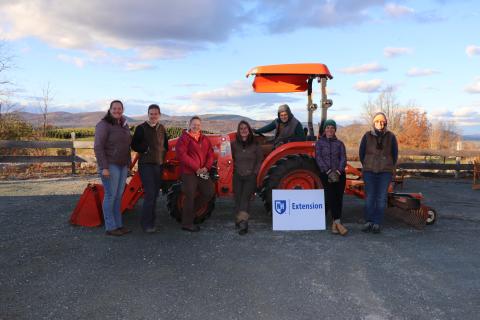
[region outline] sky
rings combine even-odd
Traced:
[[[328,116],[343,125],[361,120],[364,104],[387,88],[392,88],[399,104],[412,104],[428,114],[430,120],[454,121],[462,134],[480,134],[480,1],[425,1],[335,0],[249,0],[179,0],[175,1],[147,0],[132,1],[122,0],[0,0],[0,38],[3,44],[1,53],[12,57],[13,68],[0,73],[0,81],[9,79],[15,92],[8,96],[9,101],[25,111],[39,112],[39,100],[45,87],[49,86],[52,98],[50,110],[74,112],[107,110],[110,100],[117,99],[124,101],[126,115],[142,115],[150,103],[158,103],[165,115],[185,115],[219,113],[240,114],[257,120],[274,119],[279,104],[288,103],[298,119],[307,121],[306,94],[266,94],[254,93],[251,86],[253,79],[244,76],[254,66],[289,63],[323,63],[328,66],[334,78],[328,82],[329,96],[334,102]],[[314,89],[314,102],[319,103],[320,95],[318,85]],[[316,112],[314,121],[319,122],[321,112]]]

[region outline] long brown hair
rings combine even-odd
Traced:
[[[247,126],[249,133],[246,142],[247,145],[251,145],[249,144],[253,143],[254,139],[253,131],[250,125],[247,121],[243,120],[242,120],[238,123],[236,135],[236,140],[238,143],[242,143],[244,142],[241,137],[240,132],[240,126],[243,124]]]
[[[117,124],[117,120],[112,116],[110,111],[114,103],[118,103],[121,104],[122,108],[122,110],[124,110],[124,106],[122,102],[119,100],[113,100],[110,104],[109,111],[108,109],[107,113],[102,119],[106,121],[112,125],[113,125]]]

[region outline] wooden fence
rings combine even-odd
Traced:
[[[6,155],[0,154],[0,163],[71,163],[72,174],[76,174],[76,163],[88,162],[84,159],[77,156],[76,149],[93,149],[93,141],[76,141],[73,139],[70,141],[22,141],[0,140],[0,149],[47,149],[51,148],[56,149],[70,149],[70,155],[66,155],[46,156],[42,155],[38,156],[27,155]]]
[[[473,172],[474,166],[472,161],[468,161],[471,163],[462,163],[462,159],[473,159],[480,156],[480,150],[471,151],[469,150],[456,151],[446,150],[400,150],[400,159],[397,167],[401,169],[414,170],[451,170],[456,172],[456,176],[461,171]],[[76,163],[89,162],[78,156],[76,150],[79,149],[93,149],[93,141],[76,141],[72,135],[72,140],[68,141],[22,141],[0,140],[0,149],[46,149],[50,148],[63,149],[70,149],[70,155],[45,156],[0,155],[0,163],[50,163],[55,162],[62,163],[71,163],[72,174],[76,174]],[[358,161],[358,149],[352,149],[348,148],[347,153],[349,160]],[[410,157],[420,157],[424,158],[422,162],[405,161]],[[433,162],[434,157],[440,157],[443,163]],[[448,159],[455,158],[455,163],[446,163]]]

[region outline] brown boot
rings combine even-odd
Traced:
[[[332,222],[331,233],[334,234],[338,234],[339,232],[336,226],[336,223],[334,222]]]
[[[334,222],[336,229],[340,235],[344,236],[345,235],[349,232],[348,231],[342,224],[338,222],[336,223]]]
[[[124,233],[121,231],[117,229],[113,229],[115,230],[110,230],[105,232],[106,235],[111,236],[123,236]]]
[[[235,223],[236,227],[239,228],[239,224],[243,221],[248,221],[249,217],[249,216],[248,212],[244,211],[239,211],[236,216]]]

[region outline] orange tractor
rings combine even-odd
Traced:
[[[272,189],[318,189],[322,188],[318,169],[314,158],[316,137],[313,126],[313,113],[316,109],[321,108],[321,121],[319,125],[319,135],[321,135],[323,124],[327,117],[327,109],[332,106],[332,101],[327,98],[327,81],[333,78],[325,64],[292,64],[261,66],[251,69],[246,75],[255,77],[252,85],[255,92],[272,93],[299,92],[307,92],[308,130],[306,141],[287,141],[277,148],[273,148],[273,142],[262,136],[255,137],[263,148],[265,157],[257,178],[258,194],[263,201],[267,212],[271,212],[272,194]],[[208,135],[213,147],[216,161],[215,172],[212,176],[216,181],[216,197],[233,196],[232,180],[233,174],[233,162],[231,152],[230,143],[235,137],[235,132],[227,134],[216,134]],[[422,204],[423,195],[416,193],[394,193],[392,184],[389,195],[389,206],[398,208],[396,216],[417,227],[435,223],[436,211]],[[164,184],[163,191],[167,193],[167,206],[171,216],[180,221],[183,205],[183,199],[179,171],[179,164],[176,158],[175,147],[177,139],[171,139],[169,143],[169,150],[167,154],[163,174]],[[347,164],[346,172],[347,178],[345,193],[359,197],[364,199],[365,193],[361,170]],[[122,210],[132,209],[143,193],[138,173],[136,173],[127,185],[123,197]],[[196,222],[200,223],[212,214],[215,203],[215,197],[203,207],[198,209],[196,213]],[[315,79],[320,85],[320,105],[313,103],[312,94],[312,89]],[[102,185],[93,185],[96,190],[96,206],[101,208],[100,204],[102,189]],[[82,216],[80,202],[74,213],[78,217]],[[94,201],[86,201],[91,205]]]

